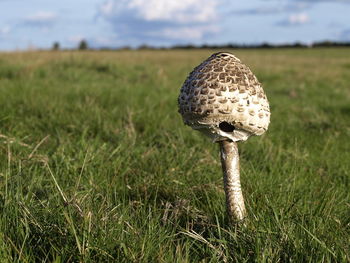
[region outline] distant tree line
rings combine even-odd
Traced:
[[[87,41],[85,39],[81,39],[83,40],[79,41],[78,45],[76,49],[79,50],[85,50],[89,49]],[[57,41],[53,43],[52,50],[56,51],[59,50],[60,50],[60,46],[59,41],[58,43]]]
[[[176,45],[170,48],[171,49],[232,49],[247,49],[254,48],[252,49],[262,48],[266,49],[267,48],[306,48],[329,47],[350,47],[350,42],[341,42],[327,41],[324,41],[320,42],[315,42],[311,44],[307,44],[299,42],[284,44],[273,44],[265,42],[260,44],[231,44],[233,43],[222,45],[211,45],[207,44],[199,45],[190,45],[192,44],[184,45]],[[159,48],[154,48],[157,49]]]
[[[326,40],[328,41],[315,42],[311,44],[307,44],[299,42],[292,43],[288,44],[272,44],[267,42],[259,44],[236,44],[212,45],[207,44],[199,45],[194,45],[190,44],[184,45],[176,45],[169,47],[156,47],[144,44],[140,45],[137,49],[142,50],[157,50],[180,49],[257,49],[262,48],[266,49],[281,48],[310,48],[333,47],[350,47],[350,42],[342,42],[330,41]],[[87,41],[83,39],[77,44],[76,50],[124,50],[132,49],[131,47],[125,46],[117,48],[107,47],[103,47],[96,49],[95,48],[91,49],[89,46]],[[55,51],[60,50],[60,46],[59,42],[54,42],[52,48]]]

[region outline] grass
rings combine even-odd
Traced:
[[[184,125],[177,111],[177,95],[184,80],[190,70],[213,52],[209,50],[185,51],[51,52],[5,53],[0,54],[0,254],[1,262],[350,262],[350,179],[349,174],[350,146],[349,65],[350,53],[348,49],[279,49],[275,50],[233,50],[253,71],[262,83],[270,101],[272,117],[268,133],[240,144],[242,185],[248,211],[246,226],[229,226],[225,211],[222,176],[217,145]]]

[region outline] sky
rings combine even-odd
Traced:
[[[97,48],[107,47],[116,48],[127,46],[136,47],[143,45],[157,46],[217,44],[257,44],[265,42],[276,44],[282,44],[300,42],[307,44],[318,41],[330,40],[335,41],[350,41],[350,0],[88,0],[62,0],[58,1],[48,0],[0,0],[0,51],[23,50],[37,48],[47,49],[52,47],[54,42],[59,42],[61,48],[75,48],[81,40],[85,39],[90,47]]]

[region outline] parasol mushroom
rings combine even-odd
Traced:
[[[186,79],[182,87],[178,98],[179,112],[182,116],[185,124],[207,135],[220,144],[220,153],[224,179],[224,186],[226,197],[227,210],[230,220],[237,221],[244,219],[246,212],[244,201],[241,189],[239,166],[239,156],[237,142],[246,140],[253,135],[261,135],[267,130],[270,120],[270,113],[268,101],[261,85],[250,69],[231,53],[224,52],[220,52],[212,55],[193,70]]]

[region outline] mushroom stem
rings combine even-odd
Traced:
[[[231,221],[233,222],[242,220],[246,215],[246,211],[243,198],[240,181],[239,162],[239,155],[237,143],[229,140],[220,141],[220,151],[224,183],[224,188],[226,196],[226,202],[228,214]]]

